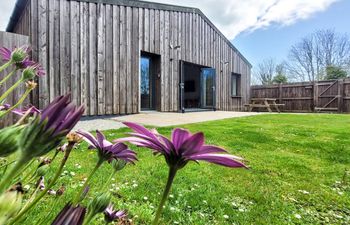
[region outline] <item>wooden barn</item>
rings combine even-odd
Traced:
[[[42,107],[46,105],[56,96],[70,92],[75,103],[86,105],[86,115],[104,115],[137,113],[144,110],[154,110],[170,112],[201,110],[215,110],[240,111],[249,100],[251,65],[233,45],[208,19],[199,9],[149,2],[130,0],[18,0],[6,31],[29,36],[30,42],[33,49],[32,57],[43,65],[48,75],[40,79],[38,89],[31,99],[34,104]]]

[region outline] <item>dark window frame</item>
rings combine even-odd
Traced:
[[[235,98],[240,97],[241,97],[241,77],[242,75],[238,73],[233,73],[232,71],[231,75],[231,79],[230,86],[231,84],[231,89],[230,93],[232,98],[237,97]],[[233,79],[236,79],[236,85],[235,92],[234,94]]]

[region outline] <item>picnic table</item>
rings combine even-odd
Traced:
[[[283,106],[286,104],[280,104],[276,103],[276,99],[274,98],[252,98],[250,104],[247,104],[244,106],[248,107],[249,112],[250,112],[255,108],[266,108],[269,112],[273,112],[271,107],[273,107],[279,114],[280,112],[279,106]]]

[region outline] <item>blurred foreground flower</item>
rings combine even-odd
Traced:
[[[57,147],[62,140],[70,131],[74,127],[81,117],[84,111],[84,106],[77,107],[71,103],[69,94],[65,96],[61,96],[57,98],[52,102],[43,110],[41,114],[37,114],[33,120],[24,130],[21,136],[19,144],[24,158],[29,159],[34,157],[38,157],[46,154],[53,149]]]
[[[118,211],[113,209],[113,205],[111,203],[105,210],[104,212],[105,218],[106,223],[110,223],[115,222],[125,217],[128,214],[125,211],[121,210]]]
[[[68,203],[61,211],[54,220],[51,225],[82,225],[83,223],[86,212],[86,209],[83,207],[79,205],[75,207],[73,207],[71,203]]]
[[[39,157],[46,154],[57,147],[63,139],[75,125],[79,120],[82,115],[84,110],[83,106],[77,107],[71,103],[69,94],[65,96],[61,96],[57,98],[44,109],[41,114],[36,114],[31,122],[27,124],[19,136],[19,140],[18,145],[21,153],[15,166],[5,176],[1,181],[0,186],[0,193],[4,191],[4,189],[10,185],[13,177],[17,175],[18,171],[26,165],[29,161],[35,157]]]
[[[227,153],[227,151],[221,148],[204,144],[204,136],[202,132],[192,134],[188,131],[183,129],[177,128],[173,130],[171,140],[160,134],[155,130],[149,130],[142,126],[134,123],[125,122],[124,124],[134,131],[129,137],[118,139],[115,141],[122,142],[129,142],[138,146],[148,148],[153,150],[154,154],[160,154],[164,156],[169,168],[168,180],[164,191],[162,199],[153,222],[154,225],[158,224],[161,212],[168,196],[177,171],[185,166],[189,161],[193,161],[197,162],[201,160],[220,165],[233,168],[241,168],[239,167],[248,168],[241,162],[242,158]]]
[[[111,197],[108,193],[103,193],[101,194],[100,194],[94,198],[92,200],[89,204],[88,207],[88,214],[84,223],[85,224],[90,224],[90,223],[97,214],[102,213],[103,213],[110,203]]]
[[[9,126],[4,128],[0,130],[0,157],[5,157],[17,151],[18,149],[18,139],[19,135],[23,129],[23,126],[19,126],[13,125],[14,126]]]
[[[0,198],[0,224],[6,224],[6,221],[13,216],[20,210],[22,199],[21,194],[20,194],[15,191],[11,191],[13,192],[7,192],[1,195]]]

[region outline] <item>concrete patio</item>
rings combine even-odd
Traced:
[[[241,112],[215,111],[192,112],[181,114],[183,113],[174,113],[162,112],[149,111],[136,114],[120,116],[89,117],[85,117],[76,125],[75,129],[93,130],[98,129],[100,130],[117,129],[125,126],[121,122],[133,122],[145,125],[158,127],[167,126],[175,126],[192,123],[196,123],[208,121],[218,120],[230,118],[252,116],[257,115],[263,113],[249,112]]]

